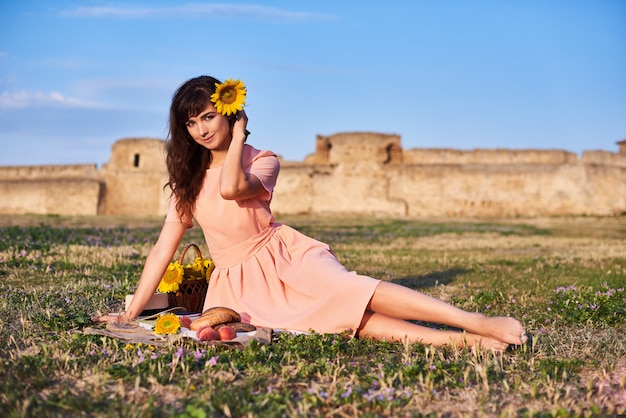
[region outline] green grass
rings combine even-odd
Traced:
[[[0,217],[0,399],[1,417],[36,416],[135,416],[139,417],[288,416],[601,416],[626,413],[626,217],[489,220],[420,220],[353,217],[285,217],[279,220],[332,245],[340,260],[350,269],[415,288],[469,310],[495,315],[514,315],[524,322],[532,336],[532,344],[501,354],[473,350],[351,339],[341,335],[278,335],[270,346],[253,345],[243,350],[209,347],[187,341],[164,346],[128,345],[117,340],[81,333],[82,328],[93,325],[91,315],[119,310],[126,294],[133,292],[145,258],[161,227],[158,219],[27,217]],[[195,241],[208,254],[198,227],[188,231],[183,244]]]

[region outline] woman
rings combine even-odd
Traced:
[[[270,211],[270,204],[279,169],[278,158],[271,152],[258,150],[247,144],[247,117],[243,109],[246,92],[243,83],[230,80],[223,84],[208,75],[188,80],[174,94],[170,110],[167,164],[172,197],[167,217],[157,242],[148,255],[135,295],[127,311],[118,317],[104,316],[102,320],[128,321],[137,317],[156,289],[167,266],[172,259],[186,231],[194,218],[203,230],[215,267],[211,277],[204,307],[226,306],[239,312],[243,321],[259,326],[325,333],[350,332],[354,336],[378,339],[405,340],[436,345],[479,346],[500,351],[510,344],[523,344],[526,338],[522,324],[511,317],[487,317],[481,314],[468,312],[408,288],[350,272],[338,262],[329,246],[276,222]],[[449,325],[466,331],[437,330],[406,321],[415,320]]]

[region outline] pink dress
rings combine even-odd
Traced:
[[[276,155],[268,151],[260,151],[246,144],[243,157],[244,169],[257,177],[267,192],[256,198],[238,201],[226,200],[221,197],[219,191],[220,168],[207,170],[203,186],[196,203],[195,218],[202,229],[213,261],[216,267],[211,276],[204,309],[215,306],[227,306],[240,313],[243,321],[257,326],[324,333],[357,332],[367,306],[380,280],[350,272],[338,261],[328,245],[304,235],[290,227],[276,222],[270,210],[270,203],[279,170],[279,163]],[[181,222],[174,208],[173,198],[166,221]],[[186,220],[188,228],[193,224]]]

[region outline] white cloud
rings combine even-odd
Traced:
[[[154,7],[140,7],[94,6],[90,7],[82,6],[61,12],[61,16],[73,17],[131,19],[156,18],[208,18],[221,19],[244,18],[277,22],[296,22],[326,20],[334,20],[337,16],[319,13],[290,11],[266,6],[223,4],[217,3],[211,4],[189,3],[184,5],[158,8]]]
[[[234,18],[249,18],[263,20],[292,22],[299,22],[311,20],[325,20],[336,19],[331,15],[309,12],[298,12],[283,10],[271,7],[251,5],[208,4],[191,3],[184,5],[160,8],[150,7],[78,7],[72,10],[61,12],[62,16],[77,17],[112,18],[131,19],[154,18],[171,18],[175,17],[192,18],[213,18],[217,19]]]
[[[64,96],[60,93],[54,91],[46,93],[38,91],[31,92],[23,90],[14,92],[2,92],[0,95],[0,109],[13,109],[33,107],[48,107],[81,108],[105,108],[106,106],[95,102],[85,101],[80,99]]]

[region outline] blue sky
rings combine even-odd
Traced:
[[[270,149],[296,162],[314,151],[316,135],[356,131],[401,134],[403,148],[457,148],[562,149],[577,153],[598,149],[617,152],[616,142],[626,138],[626,0],[508,0],[272,1],[188,2],[184,0],[116,1],[2,1],[0,12],[0,165],[106,163],[115,140],[130,137],[164,138],[171,94],[184,80],[203,74],[244,80],[248,88],[249,142],[258,148]]]

